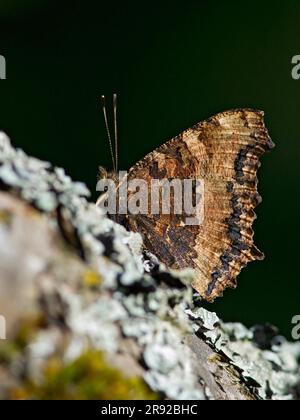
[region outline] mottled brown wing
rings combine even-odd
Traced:
[[[146,247],[171,268],[193,267],[197,275],[192,286],[207,300],[212,301],[222,294],[226,287],[236,288],[236,277],[248,262],[263,259],[263,254],[254,246],[252,225],[256,217],[254,209],[261,200],[257,190],[257,171],[260,165],[259,159],[262,154],[274,146],[264,125],[263,112],[245,109],[224,112],[194,126],[149,154],[129,170],[129,179],[138,178],[150,182],[152,178],[160,179],[181,178],[203,179],[205,191],[204,222],[199,226],[184,226],[181,218],[176,215],[146,215],[132,216],[129,219],[130,228],[143,234]]]

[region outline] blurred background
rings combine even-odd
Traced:
[[[249,326],[266,321],[276,324],[286,336],[290,338],[292,316],[300,313],[300,280],[298,262],[299,243],[300,143],[299,139],[300,103],[300,82],[291,77],[293,55],[300,54],[300,4],[299,0],[269,1],[253,0],[249,3],[234,1],[219,2],[206,0],[105,2],[88,0],[0,0],[0,54],[7,59],[7,80],[0,80],[0,127],[13,139],[13,143],[28,153],[62,166],[76,179],[86,182],[96,198],[95,189],[98,165],[111,166],[99,99],[100,94],[112,95],[116,91],[119,95],[120,158],[122,168],[126,169],[162,143],[192,125],[220,111],[240,107],[253,107],[265,110],[267,127],[278,148],[264,157],[260,175],[260,192],[264,200],[257,211],[258,217],[255,227],[257,245],[266,253],[266,261],[250,264],[239,277],[239,288],[235,291],[227,291],[224,298],[209,306],[227,321],[240,321]]]

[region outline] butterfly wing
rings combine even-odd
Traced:
[[[257,190],[257,171],[260,165],[259,159],[262,154],[274,146],[269,136],[263,120],[263,112],[244,109],[221,113],[192,127],[146,156],[129,171],[129,180],[136,178],[145,180],[150,183],[151,179],[190,179],[202,179],[204,183],[204,219],[202,224],[192,226],[184,224],[184,217],[176,215],[138,215],[129,217],[130,228],[143,234],[146,247],[171,268],[194,268],[196,275],[193,286],[206,300],[211,301],[222,294],[226,287],[236,287],[236,277],[248,262],[264,258],[263,254],[254,246],[252,225],[256,217],[254,209],[261,200]]]

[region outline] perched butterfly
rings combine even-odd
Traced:
[[[274,144],[269,136],[264,123],[263,112],[249,109],[238,109],[220,113],[190,128],[149,154],[130,169],[128,173],[128,179],[142,179],[149,182],[153,179],[203,179],[205,183],[204,208],[203,224],[195,225],[184,224],[184,218],[177,214],[151,214],[121,215],[115,219],[124,224],[128,229],[142,234],[145,247],[169,267],[179,269],[190,267],[196,272],[193,286],[203,298],[211,302],[217,297],[221,296],[226,287],[236,288],[236,279],[241,270],[248,262],[263,259],[264,255],[254,246],[252,225],[256,217],[254,209],[262,201],[257,189],[257,171],[260,165],[259,158],[267,151],[273,148]],[[110,142],[114,168],[114,172],[105,176],[116,179],[118,155],[117,150],[116,97],[114,94],[114,122],[116,149],[115,157],[111,141]],[[109,139],[111,139],[107,121],[105,101],[103,96],[103,110]]]

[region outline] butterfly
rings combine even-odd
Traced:
[[[264,124],[264,112],[251,109],[236,109],[220,113],[195,125],[154,150],[132,167],[128,172],[127,179],[141,179],[149,182],[153,179],[203,179],[205,185],[203,222],[198,225],[187,225],[179,214],[151,214],[119,215],[114,219],[131,231],[138,232],[143,236],[144,247],[170,268],[175,269],[194,268],[195,276],[192,286],[205,299],[210,302],[223,295],[223,291],[228,287],[233,288],[237,286],[237,277],[243,268],[251,261],[262,260],[265,255],[255,246],[253,238],[254,234],[252,226],[256,216],[254,209],[262,200],[257,189],[257,172],[260,165],[260,156],[275,147]],[[103,110],[113,158],[114,170],[112,174],[101,175],[116,179],[117,159],[116,95],[114,95],[114,118],[116,156],[114,156],[107,120],[105,101],[103,96]]]

